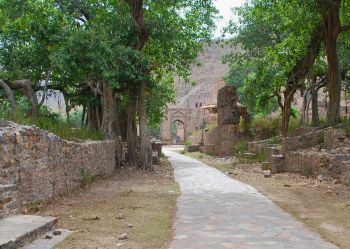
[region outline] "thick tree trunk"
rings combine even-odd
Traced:
[[[36,117],[38,113],[38,101],[36,95],[36,94],[33,90],[32,86],[33,84],[30,80],[26,79],[24,80],[20,80],[12,81],[9,85],[9,87],[13,90],[20,90],[27,98],[31,105],[31,110],[29,114],[33,117]]]
[[[319,121],[318,104],[318,92],[315,86],[316,82],[316,77],[313,77],[312,79],[311,86],[311,90],[310,88],[311,93],[312,105],[312,126],[316,127],[319,126]]]
[[[145,104],[145,96],[147,85],[147,81],[142,81],[140,84],[139,107],[140,141],[140,162],[143,168],[151,170],[153,169],[152,164],[152,150],[147,128],[147,120]],[[133,46],[135,50],[141,51],[143,49],[149,38],[149,34],[144,17],[143,7],[143,0],[125,0],[128,4],[131,11],[131,15],[133,19],[135,28],[136,28],[138,41],[135,46]],[[145,72],[145,75],[150,73],[149,72]]]
[[[99,106],[95,105],[88,104],[87,109],[87,126],[89,129],[96,130],[100,130],[101,125],[100,122],[100,110]]]
[[[137,94],[130,90],[129,95],[129,99],[127,117],[127,149],[128,153],[127,158],[129,162],[133,164],[137,162],[137,149],[136,151],[137,145],[137,139],[136,118],[136,95]]]
[[[15,115],[17,107],[17,105],[13,95],[12,91],[8,85],[2,80],[0,80],[0,86],[4,91],[6,95],[6,96],[10,103],[11,113],[12,116]]]
[[[153,170],[152,159],[152,148],[148,131],[147,124],[146,107],[145,103],[145,99],[147,83],[146,81],[142,81],[140,86],[139,103],[139,113],[140,135],[140,160],[139,162],[141,167],[146,170],[146,169],[151,171]]]
[[[295,90],[290,89],[286,89],[283,93],[284,93],[284,106],[282,114],[282,135],[285,137],[289,136],[288,135],[288,131],[290,118],[291,112],[291,105],[292,103]]]
[[[323,37],[326,53],[328,67],[327,72],[328,83],[329,101],[328,121],[330,124],[334,124],[340,121],[340,111],[341,89],[341,82],[339,62],[337,52],[337,39],[340,32],[340,21],[339,14],[340,4],[340,0],[334,0],[332,5],[325,13],[323,17]]]
[[[106,81],[101,81],[102,87],[102,94],[101,98],[102,110],[102,116],[101,127],[100,129],[106,139],[115,139],[120,135],[116,132],[118,131],[117,126],[117,104],[113,94],[113,92]]]
[[[326,49],[328,68],[327,72],[328,78],[329,105],[328,114],[328,120],[330,124],[334,124],[340,121],[340,110],[341,92],[341,88],[340,71],[338,58],[337,53],[336,44],[336,40],[327,42]]]

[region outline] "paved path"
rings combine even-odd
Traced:
[[[181,195],[176,202],[178,207],[175,224],[175,237],[170,246],[171,249],[281,249],[289,248],[294,249],[336,249],[337,247],[325,241],[318,235],[306,229],[301,223],[297,221],[289,214],[283,211],[267,198],[252,187],[228,177],[217,170],[198,161],[173,151],[173,147],[167,147],[163,150],[175,169],[175,178],[181,188]]]

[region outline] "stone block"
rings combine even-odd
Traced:
[[[189,152],[196,152],[200,151],[200,145],[198,144],[194,144],[196,145],[190,145],[186,146],[186,151]]]

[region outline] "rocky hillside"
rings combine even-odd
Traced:
[[[198,61],[201,66],[193,65],[191,68],[192,72],[190,78],[190,83],[185,83],[183,79],[176,78],[177,104],[179,106],[184,106],[190,96],[198,94],[202,92],[216,92],[217,81],[221,80],[225,76],[228,71],[228,66],[221,63],[221,57],[229,52],[231,48],[227,46],[222,47],[220,44],[212,44],[209,46],[207,46],[202,54],[198,56]]]

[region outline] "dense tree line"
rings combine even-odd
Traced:
[[[189,67],[201,50],[205,42],[209,41],[214,26],[213,19],[216,11],[211,1],[193,0],[165,0],[159,1],[142,0],[0,0],[0,90],[0,98],[10,101],[11,113],[16,113],[16,95],[21,94],[26,96],[32,107],[29,115],[36,116],[48,89],[57,89],[64,93],[68,114],[70,109],[78,105],[83,107],[83,120],[88,127],[101,131],[106,139],[126,139],[128,146],[128,160],[146,169],[152,169],[151,150],[147,126],[160,121],[165,104],[174,100],[173,77],[175,73],[186,78],[189,74]],[[138,143],[136,129],[138,123],[140,130],[140,149],[138,155],[136,149]],[[38,89],[44,91],[44,96],[38,100],[35,93]]]
[[[316,127],[319,123],[317,100],[318,92],[324,86],[328,92],[329,104],[327,110],[327,119],[329,124],[334,124],[340,122],[340,111],[341,89],[345,90],[347,95],[350,75],[350,2],[346,0],[280,0],[276,1],[264,0],[251,0],[241,7],[234,9],[239,17],[239,22],[232,22],[227,29],[235,36],[229,41],[236,49],[224,59],[230,64],[230,72],[227,78],[228,83],[237,84],[243,101],[253,113],[264,112],[269,112],[276,106],[281,107],[282,117],[282,133],[287,136],[292,101],[295,93],[299,89],[305,96],[309,95],[312,100],[312,124]]]

